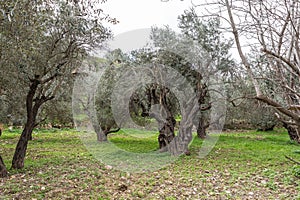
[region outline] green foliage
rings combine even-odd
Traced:
[[[298,178],[300,178],[300,166],[299,165],[295,165],[295,167],[294,165],[292,171],[294,176]]]
[[[182,33],[188,37],[195,41],[206,51],[217,67],[220,70],[224,73],[231,71],[234,64],[233,60],[230,59],[229,50],[233,44],[232,40],[225,39],[222,32],[220,28],[220,19],[216,17],[206,20],[198,16],[194,9],[190,9],[185,11],[179,18],[179,27]]]
[[[37,91],[34,95],[35,100],[42,99],[46,101],[65,93],[70,96],[70,91],[63,88],[69,88],[72,83],[76,69],[80,66],[82,61],[92,49],[101,47],[102,43],[111,36],[111,32],[101,24],[105,21],[115,23],[116,21],[104,13],[101,8],[98,0],[74,1],[57,0],[53,1],[48,0],[44,1],[40,0],[30,2],[25,0],[17,1],[13,0],[1,1],[0,6],[0,38],[1,42],[0,47],[1,59],[0,64],[1,84],[0,88],[1,92],[0,96],[5,95],[5,100],[10,108],[6,112],[12,115],[10,121],[14,121],[14,118],[24,121],[26,109],[25,100],[30,84],[35,80],[39,82]],[[40,113],[46,115],[48,111],[52,115],[50,106]]]

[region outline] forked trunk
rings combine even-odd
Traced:
[[[4,178],[8,176],[8,173],[5,165],[1,156],[0,157],[0,178]]]
[[[193,138],[192,132],[193,124],[193,119],[195,119],[195,114],[196,116],[197,111],[199,111],[199,106],[197,102],[197,97],[192,97],[194,98],[190,98],[189,102],[187,102],[186,107],[183,111],[182,114],[182,118],[179,129],[178,134],[167,147],[169,152],[173,155],[177,156],[178,155],[184,154],[188,155],[190,154],[188,150],[189,145]]]

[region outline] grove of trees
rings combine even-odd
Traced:
[[[96,8],[100,1],[48,1],[40,0],[31,2],[26,0],[16,1],[2,1],[0,6],[1,12],[1,73],[3,78],[1,80],[1,90],[7,101],[11,103],[14,101],[22,101],[23,113],[27,113],[23,131],[17,144],[12,162],[12,168],[19,169],[24,167],[24,160],[26,153],[28,141],[32,139],[32,130],[44,119],[38,119],[38,115],[43,105],[63,92],[66,87],[72,82],[73,71],[78,67],[82,60],[88,53],[91,49],[101,47],[102,43],[111,36],[111,32],[102,25],[102,21],[117,22],[104,14],[100,8]]]
[[[225,128],[253,128],[264,131],[273,129],[280,122],[287,131],[291,140],[300,143],[300,94],[299,90],[300,64],[300,2],[296,0],[273,1],[247,0],[230,0],[194,1],[193,7],[178,17],[179,34],[175,33],[170,27],[152,27],[151,36],[151,43],[142,48],[129,52],[123,52],[119,49],[112,49],[102,59],[95,56],[98,50],[105,47],[105,42],[113,37],[113,33],[103,24],[119,22],[102,11],[101,6],[106,0],[88,0],[84,1],[68,0],[9,0],[0,2],[0,43],[0,102],[1,106],[0,123],[22,126],[23,130],[17,143],[12,161],[12,169],[23,169],[28,143],[32,138],[33,129],[42,124],[59,124],[73,126],[72,109],[72,89],[74,83],[84,87],[80,88],[83,98],[74,99],[83,110],[96,133],[94,138],[101,142],[106,142],[108,134],[117,132],[126,126],[127,111],[111,104],[116,99],[122,100],[129,95],[128,109],[131,118],[138,124],[144,125],[154,120],[158,123],[158,149],[177,155],[188,152],[188,146],[192,139],[193,126],[196,128],[197,136],[202,139],[206,138],[208,128],[213,126],[217,127],[223,115],[214,121],[210,120],[211,109],[215,99],[211,96],[211,92],[217,92],[227,101],[228,109]],[[124,95],[116,96],[115,85],[132,85],[136,84],[135,75],[139,73],[149,75],[154,81],[128,92]],[[182,87],[189,85],[190,90],[182,90],[186,98],[180,99],[168,83],[162,84],[165,80],[176,82]],[[211,79],[220,79],[226,91],[226,95],[214,88]],[[0,154],[0,177],[7,177],[7,171]],[[239,57],[236,61],[230,53],[232,48],[236,48]],[[176,71],[170,78],[165,74],[168,70]],[[98,85],[92,84],[101,73],[101,79],[97,81]],[[117,108],[118,121],[112,111]],[[181,86],[180,77],[185,78]],[[121,82],[126,74],[127,80]]]

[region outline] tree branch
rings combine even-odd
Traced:
[[[286,158],[291,161],[299,165],[300,165],[300,162],[295,160],[294,159],[289,157],[285,155],[285,159]]]
[[[288,65],[299,77],[300,74],[300,70],[293,64],[288,60],[282,56],[275,53],[271,51],[266,49],[262,49],[262,51],[269,55],[270,55],[282,61]]]

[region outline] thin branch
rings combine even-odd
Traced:
[[[299,165],[300,165],[300,162],[295,160],[292,158],[285,155],[285,159],[286,158],[291,161]]]
[[[292,68],[295,73],[299,76],[300,76],[300,70],[288,60],[286,59],[282,56],[275,53],[271,51],[266,49],[262,49],[262,51],[269,55],[270,55],[282,61]]]

